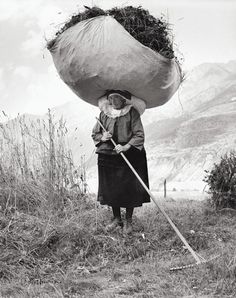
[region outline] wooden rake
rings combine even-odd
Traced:
[[[170,218],[162,207],[158,203],[156,199],[149,189],[143,181],[129,161],[123,153],[121,152],[120,154],[127,164],[139,181],[144,188],[150,196],[157,207],[167,220],[177,235],[189,251],[193,257],[195,259],[196,263],[175,267],[170,268],[170,271],[174,271],[179,270],[190,268],[209,262],[219,257],[220,255],[215,256],[207,260],[194,251],[185,238],[180,232],[179,230]],[[102,129],[106,132],[105,128],[98,118],[96,117],[97,120]],[[117,145],[113,139],[112,138],[110,139],[114,146],[116,146]]]

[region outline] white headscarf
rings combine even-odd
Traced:
[[[143,114],[146,108],[146,104],[143,100],[132,95],[130,100],[126,99],[126,98],[119,94],[118,95],[122,97],[126,100],[126,104],[125,105],[122,109],[118,110],[113,108],[106,96],[101,97],[98,101],[98,105],[99,109],[105,113],[108,116],[112,118],[114,118],[119,117],[124,115],[130,111],[131,107],[134,107],[139,113],[141,115]],[[118,93],[113,93],[109,95],[117,94]]]

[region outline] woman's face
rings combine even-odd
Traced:
[[[114,109],[119,109],[117,110],[122,109],[125,105],[125,99],[122,97],[118,95],[110,95],[109,98],[108,97],[110,103]]]

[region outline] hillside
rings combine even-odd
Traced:
[[[235,148],[236,140],[235,128],[236,112],[236,87],[235,83],[236,75],[236,63],[232,62],[227,64],[204,64],[198,67],[187,75],[187,79],[183,84],[179,95],[184,109],[182,115],[173,116],[168,118],[153,122],[146,126],[146,144],[149,160],[150,177],[156,177],[152,179],[153,188],[158,188],[162,184],[164,179],[168,180],[170,189],[174,188],[178,190],[185,189],[197,189],[201,190],[205,187],[202,181],[204,177],[204,170],[209,168],[226,152]],[[175,101],[176,108],[179,103]]]

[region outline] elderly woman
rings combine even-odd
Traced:
[[[131,94],[126,91],[113,90],[107,93],[106,99],[101,100],[100,105],[101,112],[99,118],[106,130],[106,133],[97,122],[93,130],[92,137],[97,148],[96,152],[98,155],[98,175],[99,179],[98,196],[98,201],[103,205],[107,205],[112,207],[114,217],[111,223],[107,226],[107,230],[111,230],[117,227],[124,227],[125,233],[132,233],[132,217],[134,208],[141,206],[146,202],[150,202],[149,196],[119,153],[123,152],[135,169],[143,181],[148,187],[148,178],[146,154],[144,147],[144,132],[139,113],[131,103]],[[126,208],[125,225],[123,225],[120,207]],[[111,138],[117,143],[115,148],[111,141]]]

